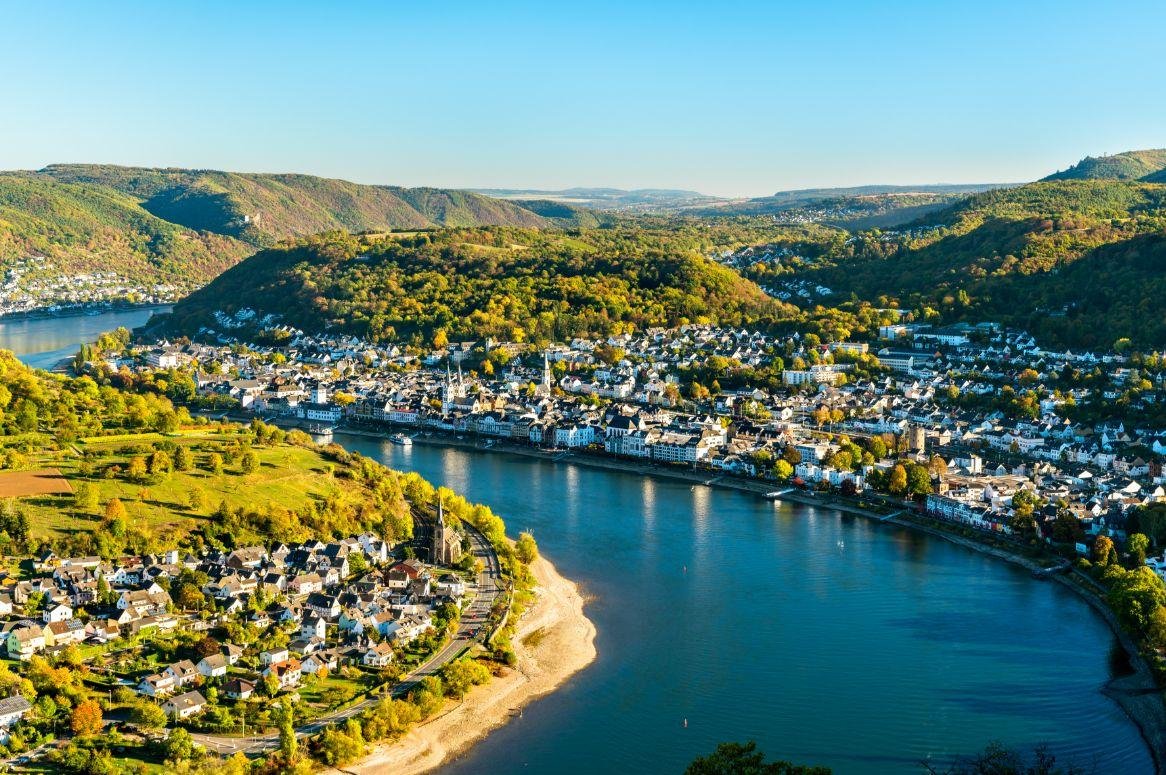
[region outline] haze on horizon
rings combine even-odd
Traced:
[[[1087,155],[1166,145],[1166,104],[1157,97],[1166,73],[1159,32],[1166,20],[1166,4],[1139,0],[1116,1],[1100,13],[1091,2],[898,2],[876,6],[855,1],[695,3],[631,4],[601,0],[583,7],[520,3],[446,3],[439,9],[360,2],[331,7],[312,3],[57,4],[51,12],[28,2],[7,9],[0,64],[9,76],[0,85],[0,169],[32,169],[59,161],[317,174],[362,182],[414,186],[558,189],[579,186],[690,189],[721,196],[762,196],[784,189],[872,184],[975,183],[1033,180]]]

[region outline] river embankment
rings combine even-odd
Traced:
[[[492,730],[505,724],[528,703],[555,690],[596,658],[595,627],[584,613],[585,598],[576,584],[560,575],[547,559],[540,557],[530,566],[536,582],[534,603],[519,620],[513,641],[518,663],[486,684],[475,688],[460,702],[414,728],[399,740],[378,746],[362,761],[344,768],[347,773],[368,773],[393,772],[399,775],[413,775],[430,771],[465,751]]]

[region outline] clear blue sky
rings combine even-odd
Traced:
[[[871,183],[994,182],[1032,179],[1090,154],[1166,145],[1166,3],[1006,0],[898,2],[605,2],[568,3],[456,2],[118,2],[52,3],[6,1],[0,24],[0,169],[29,168],[69,161],[220,168],[243,171],[300,171],[366,182],[464,187],[680,187],[727,195],[760,195],[787,188]]]

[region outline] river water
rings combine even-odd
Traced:
[[[103,333],[122,326],[132,329],[145,323],[153,313],[167,311],[169,307],[151,307],[127,310],[103,312],[95,315],[80,314],[49,318],[10,318],[0,319],[0,349],[11,349],[23,361],[32,367],[50,369],[62,360],[74,356],[81,344],[93,342]]]
[[[1153,764],[1138,732],[1116,704],[1101,694],[1117,645],[1107,625],[1081,600],[1058,584],[1034,581],[1027,572],[948,542],[830,510],[770,502],[745,493],[572,465],[416,443],[410,448],[338,433],[336,441],[396,468],[414,471],[490,506],[505,519],[512,535],[529,528],[547,557],[592,598],[586,613],[596,623],[599,658],[593,665],[443,770],[448,773],[679,773],[689,761],[725,740],[755,740],[771,757],[832,766],[837,773],[919,773],[919,761],[973,753],[995,739],[1016,747],[1047,743],[1061,758],[1106,773],[1151,773]]]
[[[1099,689],[1112,674],[1116,643],[1103,621],[1082,601],[1058,584],[1033,581],[1023,570],[938,539],[829,510],[768,502],[749,494],[566,464],[421,444],[407,448],[338,433],[336,441],[401,470],[412,470],[490,506],[505,519],[512,534],[529,528],[546,556],[591,597],[586,613],[596,623],[599,659],[558,691],[536,703],[442,771],[451,775],[529,773],[680,773],[689,761],[725,740],[755,740],[771,757],[831,766],[838,773],[919,773],[919,761],[972,753],[994,739],[1016,747],[1047,743],[1061,758],[1103,773],[1151,773],[1151,758],[1135,727]],[[150,312],[138,310],[98,316],[0,322],[0,348],[13,349],[32,365],[51,365],[105,330],[144,323]]]

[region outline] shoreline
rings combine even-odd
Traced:
[[[131,312],[140,310],[155,309],[160,309],[173,306],[176,302],[121,303],[111,302],[95,302],[51,311],[47,308],[38,308],[27,310],[0,313],[0,323],[19,321],[53,320],[93,316],[109,313]]]
[[[1075,569],[1072,573],[1077,583],[1062,575],[1053,575],[1048,578],[1070,589],[1105,621],[1125,653],[1132,673],[1108,678],[1100,691],[1117,704],[1138,730],[1149,751],[1156,773],[1166,772],[1166,704],[1151,670],[1134,641],[1123,628],[1113,612],[1100,597],[1091,578],[1080,576]],[[781,485],[775,483],[742,479],[729,474],[681,469],[672,470],[652,464],[559,451],[553,453],[502,441],[486,448],[475,438],[458,439],[444,434],[414,437],[414,443],[516,455],[550,462],[576,464],[594,468],[662,478],[762,495]],[[778,499],[806,505],[828,508],[929,535],[1030,570],[1042,568],[1042,564],[1020,554],[993,546],[897,515],[883,515],[857,506],[821,499],[814,493],[795,490],[784,494]],[[387,440],[391,433],[359,428],[337,429],[336,433]],[[1089,590],[1082,586],[1082,579],[1089,584]]]
[[[521,616],[512,642],[518,659],[517,665],[483,685],[476,687],[458,704],[448,699],[446,708],[438,715],[416,726],[398,740],[378,745],[358,762],[341,768],[325,768],[326,773],[356,773],[360,775],[390,771],[400,775],[417,775],[428,772],[463,754],[492,731],[504,725],[527,704],[552,692],[595,660],[597,653],[594,643],[596,628],[584,613],[585,599],[574,582],[563,577],[547,559],[540,555],[530,567],[536,579],[536,602]]]

